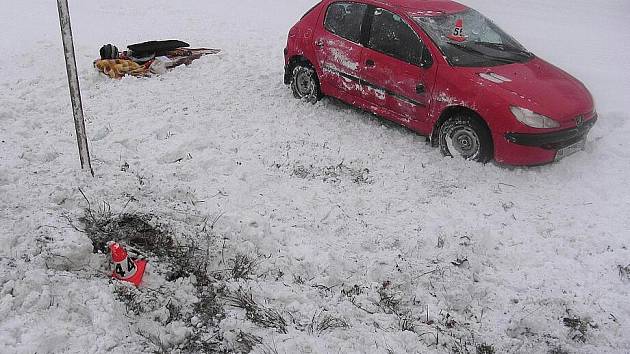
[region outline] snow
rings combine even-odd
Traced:
[[[489,81],[500,84],[506,82],[511,82],[512,80],[498,74],[494,73],[480,73],[479,76]]]
[[[359,65],[357,62],[353,62],[350,58],[348,58],[344,52],[338,48],[331,48],[330,51],[334,61],[339,63],[344,67],[351,70],[356,71]],[[338,47],[343,48],[343,46],[339,44],[337,44]],[[348,46],[347,46],[351,51],[352,47]],[[329,41],[329,43],[331,42],[333,41]]]
[[[166,324],[163,302],[155,302],[153,312],[137,317],[127,312],[108,276],[106,255],[92,254],[89,238],[72,227],[87,205],[78,188],[96,203],[108,202],[113,210],[153,214],[180,233],[193,233],[192,219],[221,216],[216,223],[215,269],[228,267],[221,261],[242,253],[259,259],[254,277],[225,281],[225,288],[250,290],[257,303],[280,312],[287,321],[287,334],[253,324],[242,310],[226,305],[226,318],[205,325],[217,327],[226,348],[231,348],[240,330],[261,337],[264,343],[255,349],[274,348],[278,353],[325,352],[450,352],[459,341],[490,344],[499,352],[532,353],[559,349],[582,353],[626,353],[630,351],[630,284],[618,268],[630,264],[629,117],[630,65],[628,61],[630,33],[625,31],[630,5],[626,0],[591,1],[495,0],[464,1],[491,18],[531,51],[580,78],[595,96],[600,120],[590,134],[586,150],[547,167],[509,168],[445,159],[419,135],[327,98],[314,105],[296,100],[282,82],[282,53],[289,27],[313,4],[308,0],[227,2],[144,0],[123,3],[71,2],[70,7],[94,177],[80,171],[55,2],[27,0],[6,5],[0,15],[3,31],[0,62],[0,344],[2,353],[63,352],[150,352],[157,349],[142,333],[151,332],[169,347],[181,342],[200,321],[193,312],[192,280],[165,281],[160,263],[152,260],[137,297],[147,296],[157,289],[167,289],[189,317]],[[109,80],[91,67],[101,45],[178,38],[197,46],[223,48],[223,55],[210,56],[156,78]],[[323,313],[343,319],[349,326],[318,332],[304,329]],[[591,323],[582,342],[562,321],[574,316]],[[414,324],[414,331],[402,331],[402,319],[383,305],[384,294],[399,301],[399,312]],[[440,345],[435,346],[437,325]]]

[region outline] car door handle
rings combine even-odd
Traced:
[[[420,94],[424,94],[426,92],[425,87],[423,84],[418,84],[416,87],[416,93]]]
[[[373,60],[369,59],[367,59],[365,63],[366,66],[369,67],[373,67],[375,66],[375,62]]]

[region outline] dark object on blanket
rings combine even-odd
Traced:
[[[100,55],[101,59],[116,59],[119,57],[119,53],[117,47],[111,44],[108,44],[101,47],[100,51]]]
[[[151,41],[135,44],[129,45],[128,48],[132,53],[134,57],[143,57],[155,55],[156,56],[162,56],[175,49],[185,47],[191,46],[185,42],[177,40],[165,40],[163,41]]]

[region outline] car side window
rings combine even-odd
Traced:
[[[420,66],[424,49],[424,45],[421,41],[418,36],[401,17],[386,10],[377,8],[374,13],[370,36],[369,38],[368,47],[375,50],[412,64]]]
[[[362,34],[362,28],[364,17],[367,11],[368,6],[364,4],[345,2],[338,2],[332,4],[328,7],[324,23],[324,27],[330,32],[356,43],[360,42]]]

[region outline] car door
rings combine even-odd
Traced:
[[[337,89],[342,94],[348,94],[361,97],[361,88],[360,77],[362,68],[360,64],[362,57],[363,46],[360,44],[362,37],[365,16],[368,9],[368,5],[350,2],[334,2],[329,5],[325,13],[322,26],[318,26],[314,36],[314,40],[316,56],[321,73],[320,82],[322,86],[322,91],[329,94]]]
[[[363,98],[370,102],[395,113],[403,124],[426,123],[428,119],[429,108],[431,93],[437,72],[437,65],[432,65],[431,55],[416,32],[401,16],[381,8],[372,8],[369,13],[368,30],[369,34],[363,54],[362,61],[362,74],[367,86],[363,93]]]

